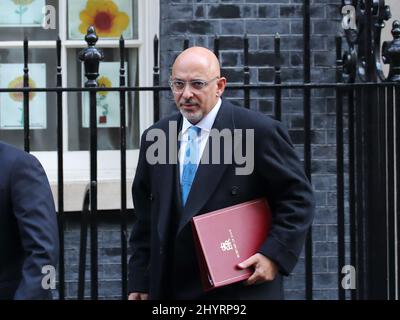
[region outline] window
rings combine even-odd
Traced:
[[[14,1],[2,2],[0,13],[0,87],[13,87],[20,86],[23,73],[23,45],[22,40],[26,37],[29,41],[29,64],[30,86],[39,87],[56,87],[56,41],[58,34],[62,42],[62,63],[63,87],[80,87],[84,81],[83,67],[78,58],[79,52],[87,46],[84,38],[88,26],[94,23],[99,39],[96,46],[103,49],[105,58],[101,63],[98,81],[104,86],[119,86],[119,38],[122,32],[125,39],[127,86],[152,86],[153,50],[153,39],[159,28],[159,0],[107,0],[107,10],[101,7],[106,2],[94,0],[70,0],[64,1],[52,0]],[[64,137],[63,145],[64,152],[65,210],[80,211],[85,187],[89,180],[89,163],[88,94],[79,92],[64,92],[63,97]],[[97,96],[98,108],[98,149],[99,209],[113,209],[120,207],[119,186],[120,169],[119,160],[119,94],[115,92],[99,92]],[[42,163],[47,173],[56,198],[57,170],[57,153],[56,94],[52,92],[46,93],[37,92],[30,94],[31,151]],[[127,165],[128,189],[134,174],[137,161],[140,134],[152,123],[152,92],[129,92],[126,97],[127,105]],[[21,95],[5,93],[0,93],[0,140],[4,141],[23,148],[23,113]],[[56,29],[43,29],[42,24],[44,6],[52,6],[56,13]],[[128,205],[132,205],[129,198]]]

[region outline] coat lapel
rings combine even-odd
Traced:
[[[156,187],[158,191],[159,197],[159,208],[158,231],[160,239],[163,240],[167,234],[168,228],[170,225],[172,202],[174,196],[173,191],[174,191],[175,179],[174,172],[178,165],[172,161],[167,161],[167,164],[159,165],[155,167],[158,183]],[[170,133],[169,127],[164,129],[167,134],[167,150],[171,150],[169,148],[171,145],[171,139],[174,139],[173,144],[177,146],[176,142],[178,141],[178,135],[181,129],[182,123],[182,116],[177,115],[176,119],[171,120],[176,121],[177,125],[176,135],[175,132]],[[174,150],[176,157],[176,159],[167,159],[170,160],[176,160],[177,158],[177,150]]]
[[[190,220],[193,216],[199,213],[199,212],[205,205],[219,183],[226,169],[229,165],[222,162],[219,164],[211,164],[212,157],[210,139],[208,140],[204,150],[209,150],[209,164],[200,162],[185,206],[183,210],[183,213],[179,223],[178,234],[182,229]],[[233,129],[232,116],[232,108],[223,100],[221,107],[214,122],[213,129],[220,131],[223,129]],[[220,145],[220,155],[223,155],[222,148],[223,150],[223,142]],[[204,160],[204,152],[202,160]]]

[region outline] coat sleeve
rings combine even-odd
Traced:
[[[269,236],[262,246],[259,252],[272,259],[279,265],[281,273],[288,275],[293,269],[297,262],[304,244],[305,237],[314,217],[314,197],[311,184],[305,175],[302,164],[298,157],[292,144],[289,135],[280,122],[273,121],[259,138],[256,144],[256,169],[266,183],[267,197],[273,213],[273,220]]]
[[[11,179],[11,193],[13,209],[17,222],[25,257],[22,270],[22,277],[13,299],[45,299],[51,297],[48,285],[50,283],[44,279],[45,275],[49,275],[48,271],[49,266],[55,272],[59,253],[59,244],[57,220],[52,193],[45,172],[37,159],[30,155],[24,153],[16,159],[12,170]]]
[[[146,158],[146,149],[144,137],[147,131],[142,134],[138,164],[132,188],[132,195],[134,204],[135,216],[135,221],[132,230],[129,243],[130,244],[131,256],[129,260],[128,273],[128,293],[139,292],[147,293],[149,290],[149,268],[150,252],[151,230],[150,208],[151,200],[149,171],[149,167]]]

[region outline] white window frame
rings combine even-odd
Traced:
[[[64,122],[63,131],[64,139],[63,143],[64,153],[64,211],[81,211],[85,188],[89,181],[90,171],[89,151],[68,151],[68,99],[67,94],[63,92],[63,114]],[[159,34],[159,15],[160,7],[159,0],[138,0],[138,40],[125,40],[125,49],[138,48],[139,70],[139,86],[153,86],[153,66],[154,62],[153,45],[154,36]],[[99,210],[108,210],[120,208],[120,150],[114,151],[98,151],[98,206]],[[67,67],[67,49],[84,48],[88,45],[84,40],[67,40],[67,1],[59,1],[58,20],[59,32],[62,44],[61,52],[62,56],[61,60],[63,79],[63,87],[67,87],[68,72]],[[57,189],[58,180],[57,151],[49,152],[32,152],[42,164],[48,176],[56,203],[58,194]],[[151,91],[139,92],[139,130],[140,134],[153,123],[153,95]],[[136,169],[139,150],[127,150],[127,193],[128,197],[127,204],[128,208],[132,207],[130,188]],[[29,48],[56,48],[55,38],[53,41],[29,41]],[[99,48],[119,48],[119,40],[99,40],[96,45]],[[20,41],[0,41],[0,48],[22,48],[24,44]],[[48,86],[55,86],[55,81]]]

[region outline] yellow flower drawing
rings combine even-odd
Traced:
[[[23,76],[21,76],[16,78],[9,83],[8,88],[22,88],[23,86]],[[9,94],[12,100],[19,102],[23,101],[23,93],[21,92],[10,92]],[[32,88],[36,88],[36,86],[35,82],[31,79],[29,79],[29,87]],[[29,100],[31,101],[34,97],[37,94],[34,92],[30,92],[29,95]]]
[[[129,24],[129,16],[125,13],[120,11],[117,5],[111,0],[88,0],[85,9],[80,12],[80,17],[81,23],[78,30],[83,34],[86,34],[88,27],[92,25],[94,26],[99,37],[119,37],[128,26]]]
[[[111,82],[107,77],[103,76],[98,79],[98,85],[99,87],[108,88],[112,86],[112,84]],[[108,91],[98,91],[99,95],[105,97],[108,93]]]
[[[31,4],[34,0],[11,0],[17,5],[27,5]]]

